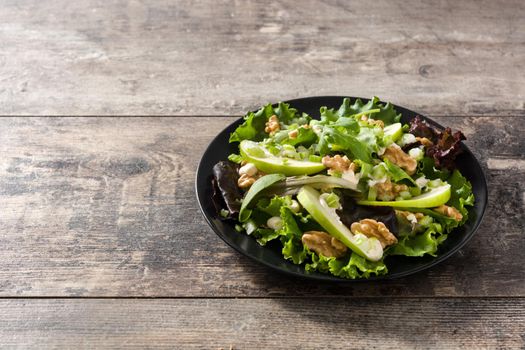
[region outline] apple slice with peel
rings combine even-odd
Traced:
[[[279,173],[288,176],[305,175],[309,175],[317,173],[325,169],[325,167],[321,162],[302,161],[284,157],[275,156],[266,149],[256,142],[247,140],[243,140],[239,146],[242,157],[249,162],[253,163],[258,169],[268,174]]]
[[[401,138],[403,134],[403,131],[402,124],[398,122],[384,127],[383,132],[384,130],[384,136],[385,138],[389,138],[392,142],[394,142]]]
[[[367,237],[362,234],[358,234],[354,235],[341,221],[336,212],[336,208],[331,208],[321,196],[318,191],[309,186],[303,186],[297,196],[298,201],[306,210],[328,233],[342,242],[346,246],[359,255],[370,261],[377,261],[381,259],[383,255],[383,250],[381,244],[377,238],[373,237]]]
[[[439,206],[447,203],[450,198],[451,194],[450,184],[446,184],[435,188],[430,191],[415,197],[406,200],[392,201],[367,201],[369,200],[358,201],[357,203],[361,205],[376,206],[405,207],[408,208],[431,208]]]

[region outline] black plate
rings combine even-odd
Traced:
[[[219,237],[232,247],[241,253],[259,262],[280,272],[311,279],[329,281],[350,282],[399,278],[427,269],[445,260],[461,248],[473,235],[481,222],[487,202],[487,186],[485,176],[479,163],[469,149],[463,144],[464,151],[457,159],[457,165],[462,174],[471,182],[476,204],[469,208],[469,217],[465,225],[452,231],[445,242],[440,246],[437,257],[426,256],[421,258],[397,256],[389,256],[384,260],[390,272],[386,275],[367,279],[353,280],[339,278],[332,275],[317,273],[307,273],[302,265],[296,265],[285,260],[282,256],[280,242],[271,242],[265,246],[260,246],[253,237],[235,231],[233,223],[219,219],[211,200],[212,192],[211,182],[213,165],[222,160],[226,160],[229,154],[238,152],[238,143],[232,144],[228,142],[229,136],[242,122],[242,118],[227,127],[215,137],[206,150],[200,162],[196,177],[196,192],[200,208],[207,222]],[[344,96],[325,96],[321,97],[309,97],[285,101],[301,112],[305,112],[314,118],[319,118],[319,108],[323,106],[338,109],[343,100]],[[402,113],[402,122],[406,123],[419,114],[395,105],[396,112]],[[423,116],[421,118],[442,130],[442,126]],[[369,100],[362,98],[365,103]]]

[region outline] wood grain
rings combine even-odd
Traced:
[[[400,299],[382,299],[378,300],[334,298],[330,299],[281,299],[141,300],[1,300],[2,317],[0,321],[0,348],[39,348],[117,348],[236,349],[362,349],[366,348],[401,349],[522,349],[525,344],[525,301],[521,299],[500,300],[482,299]]]
[[[0,10],[0,40],[2,47],[0,58],[0,115],[236,115],[266,102],[305,96],[343,94],[367,97],[374,95],[429,115],[525,115],[525,86],[523,82],[525,67],[525,2],[518,0],[492,1],[368,1],[302,1],[300,5],[291,0],[269,1],[197,1],[190,0],[168,1],[87,1],[50,0],[44,1],[4,1]]]
[[[524,178],[525,120],[521,118],[435,118],[438,122],[463,130],[468,138],[467,142],[487,171],[490,190],[488,212],[477,234],[460,252],[439,266],[408,278],[382,283],[362,283],[350,286],[326,284],[295,280],[278,274],[240,255],[221,241],[205,223],[198,209],[193,187],[197,163],[205,145],[234,118],[0,118],[0,201],[2,208],[0,219],[0,296],[139,296],[216,297],[329,295],[362,296],[525,296],[524,249],[524,193],[521,184]]]

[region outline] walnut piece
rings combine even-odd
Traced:
[[[390,201],[395,199],[399,193],[404,191],[408,191],[408,186],[403,184],[398,184],[392,183],[390,179],[388,179],[382,183],[378,183],[374,185],[377,191],[377,199],[384,201]]]
[[[322,158],[322,164],[329,169],[329,173],[334,172],[338,172],[342,173],[346,171],[346,170],[350,170],[355,171],[356,169],[356,164],[350,161],[347,156],[343,156],[337,155],[331,157],[327,155]]]
[[[248,188],[256,181],[255,177],[250,177],[250,176],[246,174],[243,174],[239,177],[238,182],[238,187],[244,189]]]
[[[427,138],[425,137],[416,137],[415,139],[420,142],[423,146],[428,147],[432,146],[433,144],[433,142]]]
[[[366,122],[370,125],[376,125],[382,128],[384,128],[384,122],[381,120],[376,120],[371,118],[367,115],[362,115],[360,118],[360,120]]]
[[[369,125],[373,125],[378,126],[381,128],[384,128],[384,122],[382,120],[368,119],[367,122]]]
[[[444,205],[442,205],[436,208],[433,208],[433,210],[439,213],[452,218],[457,221],[461,221],[463,217],[461,213],[455,208],[450,206]]]
[[[397,239],[387,228],[384,223],[371,219],[363,219],[358,222],[354,222],[351,226],[351,230],[353,234],[361,233],[368,237],[376,237],[380,242],[383,248],[393,244],[397,243]]]
[[[411,216],[412,214],[417,221],[421,220],[424,216],[424,214],[419,212],[412,212],[399,210],[395,210],[395,213],[400,216],[401,216],[408,220],[406,221],[411,221],[409,218],[410,214]]]
[[[399,210],[395,210],[396,217],[400,217],[407,221],[411,225],[412,231],[413,232],[415,232],[420,229],[419,221],[424,217],[424,214],[419,212],[412,212]]]
[[[405,170],[407,174],[411,175],[415,173],[417,165],[417,161],[406,153],[396,144],[393,144],[386,148],[383,157]]]
[[[280,126],[278,117],[276,115],[272,115],[266,123],[265,126],[265,132],[270,134],[271,135],[275,134],[276,132],[280,130]]]
[[[336,238],[324,232],[320,231],[307,231],[302,236],[302,240],[303,244],[307,246],[310,250],[315,252],[326,257],[332,257],[339,258],[343,256],[347,253],[348,249],[345,245]]]
[[[259,178],[265,174],[257,170],[253,163],[246,163],[239,168],[238,172],[240,176],[238,180],[238,187],[244,189],[248,188]]]

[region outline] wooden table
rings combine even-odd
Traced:
[[[523,348],[525,344],[525,175],[525,1],[406,2],[402,1],[271,1],[76,1],[5,1],[0,9],[0,115],[0,218],[0,348],[61,348],[144,347],[225,349],[382,348]],[[333,94],[374,96],[411,108],[465,133],[469,145],[486,170],[489,186],[489,203],[486,216],[477,234],[458,254],[433,269],[396,281],[347,285],[327,284],[292,279],[278,274],[238,254],[222,242],[205,223],[197,205],[193,187],[197,161],[214,135],[242,114],[266,102],[305,96]]]

